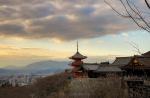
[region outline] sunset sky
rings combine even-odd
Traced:
[[[79,40],[79,51],[83,54],[89,57],[88,62],[96,62],[105,61],[113,57],[118,56],[128,56],[137,54],[131,43],[136,45],[142,53],[146,52],[150,50],[150,33],[143,30],[136,26],[132,20],[126,19],[119,16],[106,4],[101,0],[0,0],[0,67],[11,66],[24,66],[33,62],[45,60],[68,60],[68,57],[72,55],[76,52],[76,41]],[[140,2],[142,6],[142,2]]]

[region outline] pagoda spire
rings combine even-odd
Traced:
[[[78,51],[78,39],[77,41],[77,53]]]
[[[79,53],[79,51],[78,40],[76,44],[77,48],[76,46],[77,52],[72,56],[68,58],[76,60],[77,59],[83,60],[81,59],[86,59],[87,57],[82,55],[82,54]]]

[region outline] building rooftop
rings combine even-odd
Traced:
[[[85,70],[89,70],[93,71],[98,69],[99,65],[93,65],[87,64],[89,65],[83,65],[83,67]]]
[[[118,66],[121,67],[130,65],[131,62],[132,64],[134,59],[142,66],[143,64],[143,68],[150,68],[150,51],[147,52],[141,55],[137,55],[130,57],[117,57],[115,61],[110,65],[114,66]],[[139,67],[138,65],[137,67]]]
[[[83,65],[83,67],[85,70],[97,72],[122,72],[122,70],[117,66],[112,66],[108,65],[104,64],[106,65],[101,64],[97,64],[93,65],[92,63],[92,65],[88,64],[89,65],[84,64],[86,65]]]
[[[86,59],[87,57],[88,56],[84,56],[77,51],[73,56],[69,57],[69,59]]]
[[[150,57],[150,51],[147,52],[143,54],[141,55],[145,57]]]
[[[131,62],[132,57],[117,57],[116,60],[110,65],[117,66],[121,66],[119,67],[124,66],[128,64],[129,64],[130,60]]]
[[[106,67],[102,66],[104,67],[100,67],[96,70],[94,71],[97,72],[122,72],[122,71],[119,67],[115,66],[104,66]]]

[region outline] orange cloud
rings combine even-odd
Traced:
[[[61,51],[49,50],[50,49],[34,48],[22,48],[14,46],[4,45],[0,45],[0,67],[2,67],[10,65],[23,66],[29,64],[33,62],[41,61],[42,60],[46,60],[66,58],[69,56],[69,53]]]
[[[50,57],[58,58],[56,57],[61,58],[62,58],[66,56],[67,56],[68,53],[66,53],[62,51],[58,51],[45,49],[39,48],[21,48],[13,46],[1,45],[0,46],[0,56],[6,56],[10,57],[8,56],[21,57],[35,57],[33,56],[37,57],[35,56],[40,57],[45,57],[52,58]]]

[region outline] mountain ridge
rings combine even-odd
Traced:
[[[9,67],[11,68],[6,67],[8,68],[0,68],[0,71],[1,75],[5,75],[6,73],[6,75],[17,74],[51,74],[60,72],[64,71],[64,70],[69,68],[68,63],[67,61],[58,61],[48,60],[44,60],[46,61],[42,61],[34,62],[23,67],[15,68],[11,67],[13,68]]]

